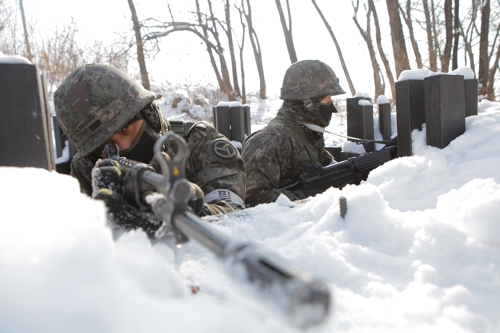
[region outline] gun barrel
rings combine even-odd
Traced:
[[[320,323],[326,318],[329,312],[331,301],[330,291],[326,284],[321,281],[315,279],[309,274],[287,263],[276,255],[272,254],[253,244],[233,241],[230,237],[219,232],[190,211],[175,211],[172,217],[172,225],[179,230],[189,238],[194,239],[221,258],[225,259],[237,267],[243,267],[247,279],[255,284],[267,293],[269,298],[277,301],[277,305],[282,308],[293,323],[300,327],[306,327]]]
[[[383,164],[391,160],[392,156],[393,150],[398,148],[395,146],[391,147],[388,147],[375,152],[366,154],[355,158],[351,158],[348,160],[352,163],[351,167],[355,172],[359,172],[370,171]]]

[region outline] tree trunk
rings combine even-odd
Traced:
[[[401,21],[399,16],[399,12],[398,7],[399,7],[398,0],[386,0],[387,8],[389,16],[391,32],[393,51],[394,58],[395,62],[396,71],[396,75],[398,79],[402,71],[411,69],[410,68],[405,42]]]
[[[444,49],[441,58],[441,72],[445,73],[449,72],[449,64],[451,57],[451,52],[453,35],[452,26],[453,28],[452,9],[452,0],[445,0],[444,7],[445,20],[445,24],[446,40]]]
[[[433,33],[433,26],[429,9],[428,4],[428,0],[422,0],[423,5],[423,9],[425,17],[427,41],[429,54],[429,69],[434,72],[438,71],[437,70],[437,56],[434,42]]]
[[[391,68],[390,64],[386,56],[382,45],[381,38],[381,34],[378,16],[375,5],[373,0],[369,0],[369,5],[372,9],[374,20],[374,24],[376,31],[376,39],[377,47],[380,56],[384,65],[391,89],[392,99],[393,104],[397,103],[396,102],[396,94],[394,78]]]
[[[212,29],[210,30],[215,39],[218,51],[221,72],[223,85],[222,90],[227,93],[230,101],[235,101],[236,99],[235,92],[232,86],[230,77],[229,72],[225,58],[223,55],[223,48],[220,41],[219,36],[217,29],[217,25],[214,14],[212,10],[212,5],[211,0],[207,0],[209,8],[210,19],[212,22]]]
[[[232,33],[230,14],[230,7],[229,0],[226,0],[225,7],[225,13],[227,30],[226,32],[227,34],[230,53],[232,70],[233,82],[234,89],[237,95],[241,96],[238,80],[237,66],[233,42]]]
[[[206,42],[205,41],[207,51],[209,55],[210,61],[218,82],[219,88],[220,86],[221,91],[224,91],[224,84],[217,65],[213,54],[211,46]],[[208,29],[204,23],[203,22],[199,4],[199,0],[195,0],[197,12],[198,24],[202,29],[204,38],[208,41],[209,39],[208,33]]]
[[[351,79],[344,60],[340,47],[334,34],[332,30],[321,11],[317,4],[316,4],[315,0],[312,0],[312,2],[323,21],[336,47],[337,52],[339,56],[344,73],[348,82],[348,83],[352,96],[356,96],[356,90],[355,90]]]
[[[287,0],[286,1],[288,12],[288,20],[289,24],[288,28],[282,9],[280,0],[275,0],[276,4],[280,18],[280,20],[284,35],[291,63],[297,62],[296,52],[293,41],[292,28],[292,21],[289,3],[289,1]]]
[[[23,4],[23,0],[19,0],[19,4],[22,20],[24,33],[26,50],[28,60],[31,62],[33,61],[33,56],[31,50],[31,46],[30,44],[25,15]]]
[[[266,99],[266,85],[263,66],[262,54],[260,46],[257,35],[253,27],[252,18],[252,12],[250,2],[250,0],[246,0],[248,12],[244,13],[248,26],[249,32],[249,36],[251,43],[258,71],[260,84],[259,97],[262,99]],[[243,0],[242,1],[243,12],[244,10],[243,4]]]
[[[487,95],[488,77],[489,71],[488,42],[489,27],[490,13],[490,0],[485,0],[484,4],[481,10],[481,29],[480,33],[479,70],[478,76],[479,88],[479,95]]]
[[[400,10],[402,14],[409,31],[411,44],[415,55],[417,66],[418,69],[423,68],[422,60],[417,41],[415,40],[413,25],[411,15],[411,0],[407,0],[406,7],[406,16],[401,7],[400,6]]]
[[[239,44],[240,54],[240,68],[241,74],[242,96],[242,104],[246,104],[247,103],[246,94],[246,86],[245,79],[244,62],[243,53],[245,40],[246,28],[246,26],[243,18],[244,14],[241,8],[237,7],[240,17],[240,21],[242,28],[242,41],[240,46]]]
[[[458,50],[459,46],[460,28],[459,7],[459,0],[455,0],[454,3],[455,8],[454,9],[454,27],[453,31],[454,37],[453,45],[452,62],[452,70],[454,70],[458,68]]]
[[[137,53],[137,57],[140,69],[142,84],[145,89],[150,90],[150,85],[148,73],[146,67],[142,39],[141,32],[141,28],[136,11],[133,0],[128,0],[128,2],[132,16],[132,18],[134,29],[136,40]]]
[[[494,64],[492,68],[489,72],[488,83],[487,89],[486,91],[487,99],[491,101],[495,101],[495,89],[494,91],[495,76],[496,72],[499,67],[500,59],[500,42],[497,50]]]
[[[377,97],[385,94],[385,86],[382,81],[383,79],[380,67],[377,61],[372,39],[371,37],[370,18],[372,14],[372,8],[373,7],[369,6],[366,16],[366,31],[362,29],[362,28],[357,20],[357,13],[359,6],[359,0],[357,0],[356,6],[352,3],[354,10],[353,20],[365,42],[367,46],[369,53],[372,66],[373,73],[373,77],[375,89],[374,94],[375,92],[374,98],[376,99]]]

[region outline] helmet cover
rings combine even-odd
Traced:
[[[54,94],[54,102],[57,119],[64,133],[82,157],[87,156],[107,141],[148,104],[152,102],[156,97],[154,93],[147,90],[135,80],[126,73],[108,65],[98,64],[87,64],[79,67],[66,77]]]

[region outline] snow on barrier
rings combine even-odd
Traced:
[[[466,67],[462,67],[450,73],[436,73],[424,69],[403,71],[396,83],[396,98],[398,145],[398,156],[412,156],[412,131],[416,129],[422,130],[422,125],[426,122],[426,134],[427,144],[439,148],[444,148],[454,139],[465,132],[465,117],[477,114],[477,82],[471,69]]]
[[[220,102],[217,106],[213,107],[213,112],[214,126],[218,131],[220,133],[226,136],[229,140],[238,142],[242,144],[246,138],[251,134],[250,111],[250,105],[242,105],[238,102]]]
[[[351,98],[347,98],[347,136],[367,140],[374,140],[373,119],[373,108],[368,97],[357,95]],[[375,146],[373,142],[363,143],[366,152],[375,151]]]

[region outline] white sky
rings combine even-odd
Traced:
[[[38,20],[39,24],[51,26],[69,24],[72,16],[79,26],[80,34],[91,40],[95,39],[112,40],[114,33],[131,29],[130,13],[127,2],[123,0],[86,0],[84,7],[78,2],[59,0],[24,0],[24,6],[28,16]],[[147,61],[148,71],[155,82],[162,82],[167,79],[175,83],[215,82],[215,77],[204,48],[199,38],[186,32],[173,34],[163,40],[161,53]],[[350,1],[334,1],[318,0],[317,2],[330,24],[342,49],[344,58],[358,92],[373,94],[373,83],[371,66],[364,42],[352,20],[353,9]],[[293,30],[298,59],[319,59],[329,64],[340,79],[340,83],[345,91],[349,90],[334,44],[318,14],[310,1],[292,0]],[[279,94],[283,76],[290,63],[275,3],[269,0],[252,0],[253,18],[262,49],[268,94]],[[135,4],[140,19],[152,14],[168,20],[170,16],[165,5],[166,1],[144,0],[136,0]],[[248,35],[245,42],[247,91],[257,91],[259,87],[257,73]],[[185,11],[194,9],[194,1],[170,0],[170,6],[176,11],[180,10]],[[386,11],[384,3],[380,3],[378,13],[383,24]],[[233,27],[239,27],[239,17],[232,17]],[[389,46],[385,52],[391,58],[392,50]],[[363,14],[358,14],[358,18],[362,23],[364,18]],[[229,61],[229,50],[225,59]],[[350,97],[350,92],[344,97]],[[386,42],[390,41],[386,35]],[[219,2],[214,1],[214,6]]]

